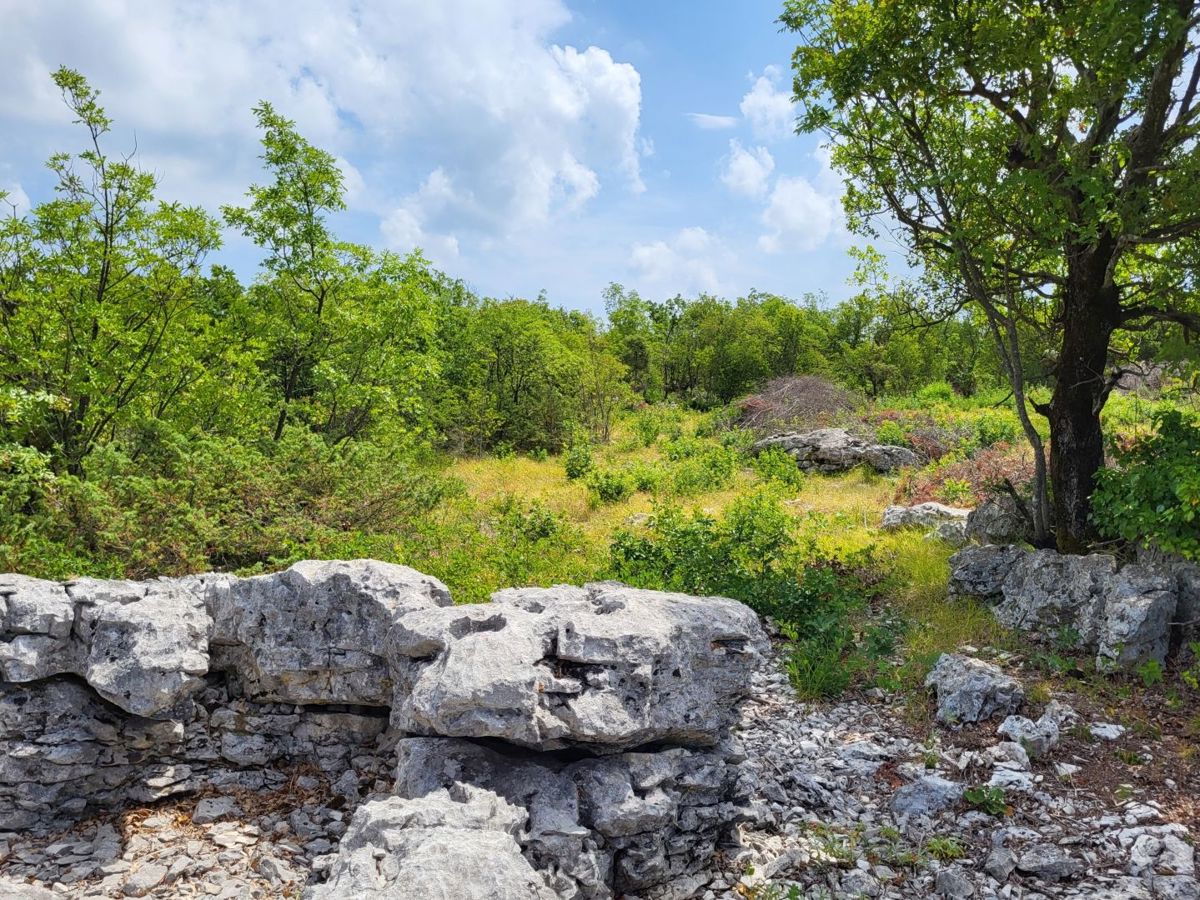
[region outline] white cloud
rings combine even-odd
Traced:
[[[750,124],[755,136],[761,140],[774,140],[790,135],[794,129],[794,106],[789,92],[779,87],[783,72],[776,66],[767,66],[761,75],[754,79],[752,87],[743,97],[739,105],[742,115]]]
[[[838,196],[820,192],[813,184],[803,177],[780,177],[777,181],[761,218],[768,232],[759,238],[759,247],[767,253],[775,253],[785,249],[812,250],[824,243],[834,231],[839,221]]]
[[[750,150],[745,149],[737,139],[731,139],[730,144],[730,152],[720,179],[734,193],[749,197],[756,198],[764,196],[767,191],[769,178],[775,166],[774,159],[766,147],[758,146]]]
[[[681,229],[671,240],[633,244],[629,261],[633,276],[633,286],[649,296],[670,296],[675,294],[720,293],[722,285],[717,266],[729,263],[730,253],[718,239],[699,226]]]
[[[732,128],[736,126],[738,121],[735,116],[717,115],[702,113],[688,113],[687,115],[696,126],[704,130],[723,130]]]
[[[562,0],[442,0],[264,0],[260,2],[168,0],[148,4],[132,0],[0,0],[0,12],[11,46],[0,60],[0,123],[11,131],[15,122],[51,129],[69,127],[69,118],[48,76],[63,59],[89,77],[117,125],[110,145],[119,152],[132,132],[162,178],[164,196],[203,199],[206,205],[238,200],[230,191],[261,177],[251,106],[259,99],[269,100],[313,141],[339,156],[352,206],[388,220],[389,241],[410,234],[409,217],[428,235],[472,235],[480,241],[503,238],[580,211],[610,184],[636,193],[644,190],[639,164],[648,147],[640,138],[641,86],[639,71],[596,46],[581,49],[555,44],[552,37],[571,17]],[[452,189],[439,193],[431,178],[438,171]]]
[[[0,204],[0,217],[6,217],[10,214],[21,216],[30,211],[31,207],[30,199],[19,183],[0,183],[0,194],[6,194]]]

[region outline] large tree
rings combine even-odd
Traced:
[[[1089,499],[1104,456],[1100,414],[1121,367],[1113,352],[1115,333],[1161,325],[1200,330],[1192,279],[1200,220],[1200,159],[1197,149],[1199,63],[1195,41],[1199,18],[1194,0],[1117,0],[1077,3],[1060,0],[787,0],[781,22],[803,37],[793,59],[801,128],[830,137],[834,163],[848,178],[847,206],[853,228],[870,235],[881,221],[895,223],[916,264],[984,311],[1013,380],[1028,435],[1036,439],[1023,392],[1022,330],[1051,330],[1058,348],[1051,362],[1052,399],[1036,410],[1049,418],[1053,525],[1060,550],[1084,550],[1091,536]]]
[[[206,331],[201,265],[207,253],[220,245],[217,224],[199,208],[155,201],[156,178],[138,168],[132,157],[110,157],[103,144],[112,123],[99,102],[99,95],[78,72],[62,67],[52,75],[67,106],[87,135],[87,148],[77,154],[56,153],[47,164],[56,179],[54,199],[37,206],[27,218],[12,214],[0,227],[0,391],[47,398],[39,423],[30,429],[29,442],[52,452],[57,463],[76,474],[83,474],[85,459],[94,446],[136,420],[164,416],[183,390],[163,390],[192,368],[200,350],[195,340]]]

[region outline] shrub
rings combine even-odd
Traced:
[[[577,480],[586,476],[591,470],[593,466],[593,458],[591,448],[587,443],[579,442],[571,444],[564,455],[564,467],[567,478],[571,480]]]
[[[652,493],[659,490],[665,482],[665,471],[660,465],[649,463],[637,463],[630,467],[629,474],[637,491]]]
[[[720,446],[701,445],[699,452],[692,455],[683,456],[673,468],[671,474],[671,485],[674,492],[680,495],[690,495],[720,490],[729,486],[740,462],[740,454],[728,448]]]
[[[1200,560],[1200,424],[1176,410],[1163,410],[1154,415],[1155,433],[1138,439],[1127,449],[1117,448],[1114,453],[1118,467],[1098,472],[1097,487],[1092,498],[1092,516],[1102,534],[1150,546],[1194,560]]]
[[[929,384],[919,390],[916,395],[917,400],[923,405],[928,406],[940,403],[950,403],[956,396],[954,389],[947,381],[937,381]]]
[[[777,483],[795,491],[801,490],[804,486],[806,478],[794,459],[785,451],[778,447],[770,447],[751,459],[751,466],[763,481]]]
[[[1032,481],[1034,468],[1031,451],[1024,448],[1020,450],[1001,444],[985,450],[981,450],[968,459],[950,456],[931,466],[903,475],[896,494],[897,501],[907,503],[919,503],[932,500],[946,500],[945,485],[950,483],[949,493],[963,502],[982,502],[1008,480],[1020,491],[1024,491]]]
[[[904,429],[898,422],[889,420],[881,423],[876,430],[876,440],[879,444],[898,446],[908,446],[908,439]]]
[[[594,469],[588,473],[586,480],[587,485],[592,494],[599,502],[608,504],[620,502],[628,498],[632,494],[634,487],[633,481],[626,473],[609,470],[600,470]]]
[[[649,447],[653,445],[661,433],[662,429],[662,419],[658,410],[651,408],[642,411],[635,415],[632,421],[632,429],[643,447]]]
[[[852,411],[863,405],[859,396],[820,377],[804,375],[779,377],[768,382],[760,393],[748,397],[740,402],[738,423],[743,427],[758,430],[765,430],[788,424],[808,425],[830,422],[840,414]]]
[[[975,429],[977,445],[982,448],[987,448],[1000,443],[1012,444],[1021,436],[1019,424],[1014,417],[996,410],[984,410],[975,421]]]

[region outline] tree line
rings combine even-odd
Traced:
[[[964,393],[995,382],[999,368],[980,322],[967,313],[921,326],[897,289],[865,288],[852,299],[834,306],[809,293],[797,300],[755,291],[734,301],[710,296],[649,300],[615,283],[605,291],[605,317],[555,308],[544,294],[534,299],[480,297],[415,253],[402,255],[343,240],[331,229],[330,218],[345,207],[343,176],[334,156],[308,142],[266,102],[253,109],[262,139],[263,182],[249,187],[244,204],[213,212],[159,198],[155,177],[106,148],[112,126],[95,89],[78,73],[63,67],[52,76],[82,130],[84,148],[48,160],[56,181],[54,198],[0,223],[0,443],[44,453],[55,470],[84,478],[96,448],[116,444],[135,458],[169,436],[216,435],[268,446],[298,428],[335,447],[362,440],[418,442],[468,453],[502,448],[557,451],[582,432],[606,440],[615,414],[629,404],[670,399],[704,409],[728,402],[777,375],[822,374],[872,395],[907,391],[942,378]],[[223,227],[244,234],[261,249],[261,266],[248,286],[217,260]]]

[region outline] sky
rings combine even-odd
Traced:
[[[42,0],[0,0],[5,52],[0,57],[0,186],[21,209],[49,198],[53,186],[44,163],[52,152],[83,149],[83,137],[49,78],[59,64],[78,69],[96,86],[114,126],[105,143],[110,154],[135,153],[139,164],[159,177],[159,196],[212,210],[242,201],[247,186],[264,178],[251,106],[264,99],[295,121],[305,138],[336,155],[345,175],[348,209],[333,222],[341,238],[404,252],[418,246],[435,265],[488,297],[533,296],[543,290],[556,305],[599,311],[605,286],[616,281],[653,299],[707,292],[734,298],[753,288],[794,297],[818,291],[834,301],[849,295],[850,245],[840,205],[841,184],[816,136],[795,134],[788,61],[797,39],[776,24],[782,0],[692,0],[674,3],[616,0]],[[246,281],[255,276],[257,248],[229,232],[212,261],[232,265]]]

